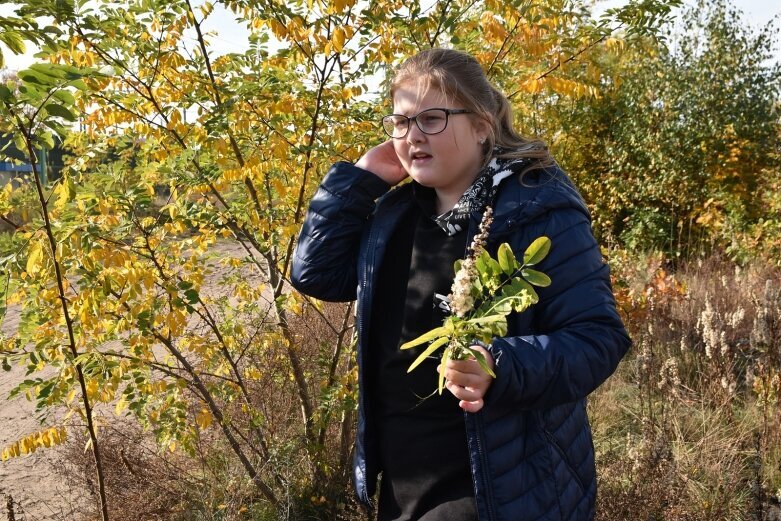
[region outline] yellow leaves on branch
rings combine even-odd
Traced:
[[[324,54],[329,55],[334,51],[340,53],[344,50],[344,46],[347,39],[347,29],[343,27],[339,27],[335,29],[331,38],[325,45],[324,50]]]
[[[581,82],[553,76],[546,76],[542,78],[532,77],[523,82],[520,87],[522,91],[531,94],[536,94],[541,92],[546,88],[555,93],[564,96],[573,98],[592,97],[599,97],[599,92],[598,88]]]
[[[251,23],[252,30],[261,30],[265,26],[269,28],[274,36],[279,39],[284,39],[287,37],[288,33],[287,27],[276,19],[263,20],[262,18],[254,18]]]
[[[356,4],[356,0],[332,0],[330,1],[322,2],[326,7],[326,12],[329,14],[335,14],[342,13],[351,8]]]
[[[11,208],[10,208],[13,191],[13,183],[8,182],[0,191],[0,212],[4,213],[8,212]]]
[[[609,50],[615,52],[623,51],[625,47],[625,41],[621,39],[612,37],[605,40],[605,47]]]
[[[201,9],[201,13],[204,18],[208,17],[213,11],[214,7],[214,5],[210,2],[204,2],[200,9]]]
[[[48,429],[30,434],[24,438],[13,443],[3,449],[0,459],[4,461],[23,455],[31,454],[40,448],[49,448],[60,444],[64,442],[66,438],[66,431],[64,427],[52,427]]]
[[[221,178],[225,181],[229,183],[240,181],[243,181],[246,175],[246,170],[242,168],[235,168],[233,169],[229,169],[223,170]]]
[[[507,31],[492,11],[485,11],[481,16],[481,26],[484,37],[491,41],[499,41],[504,40],[507,36]]]
[[[163,319],[162,324],[155,324],[158,325],[162,325],[161,335],[165,336],[178,337],[183,333],[186,325],[186,319],[187,317],[183,309],[174,309],[166,314]]]
[[[313,50],[326,55],[343,52],[346,44],[355,35],[355,28],[348,24],[337,27],[330,33],[318,32],[315,26],[300,16],[294,16],[285,23],[277,18],[253,18],[250,25],[254,31],[263,31],[266,27],[275,38],[281,41],[288,41],[302,47],[309,53]],[[338,2],[327,2],[323,9],[329,14],[337,14],[352,6],[355,0],[343,0]]]

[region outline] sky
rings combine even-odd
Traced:
[[[204,25],[205,30],[212,30],[216,32],[210,39],[212,53],[217,56],[232,52],[242,52],[247,47],[247,30],[243,27],[236,23],[234,15],[217,4],[214,11]],[[731,0],[732,4],[744,13],[744,20],[754,28],[759,28],[765,25],[775,16],[778,22],[778,27],[781,28],[781,2],[766,0]],[[23,69],[33,62],[33,55],[36,51],[32,49],[23,55],[13,55],[8,49],[2,47],[8,69]],[[596,2],[595,12],[599,13],[605,9],[622,5],[627,0],[604,0]],[[776,41],[775,61],[781,64],[781,42]],[[10,7],[14,4],[4,4]]]

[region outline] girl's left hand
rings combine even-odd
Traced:
[[[463,361],[449,360],[444,368],[444,374],[446,381],[445,386],[454,396],[460,400],[459,406],[466,411],[474,413],[482,409],[484,402],[483,398],[491,384],[493,378],[482,369],[476,360],[472,359]],[[489,367],[494,368],[494,360],[491,354],[481,346],[473,345],[471,347],[482,352]],[[441,364],[437,369],[442,370]]]

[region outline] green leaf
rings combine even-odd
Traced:
[[[491,377],[495,378],[496,376],[494,372],[489,366],[485,357],[483,353],[470,347],[468,349],[472,355],[486,374],[490,375]]]
[[[495,299],[492,303],[492,307],[491,308],[492,312],[496,313],[503,317],[510,314],[514,308],[514,302],[517,297],[512,297],[508,298]]]
[[[507,275],[511,275],[517,268],[517,262],[513,252],[508,243],[503,243],[498,247],[497,258],[501,270]]]
[[[484,274],[488,275],[489,273],[487,262],[490,257],[485,251],[482,251],[480,255],[479,254],[475,260],[475,267],[480,274]]]
[[[72,122],[77,120],[75,116],[69,109],[62,105],[53,103],[48,103],[44,108],[49,114],[53,116],[62,118]]]
[[[75,103],[75,99],[73,95],[69,91],[64,89],[60,89],[53,93],[52,97],[60,101],[66,105],[72,105]]]
[[[520,273],[528,282],[536,286],[541,287],[548,287],[551,283],[551,279],[545,274],[539,271],[531,269],[525,269]]]
[[[29,83],[26,83],[19,85],[18,90],[23,96],[22,98],[31,102],[35,104],[43,99],[44,93]]]
[[[51,78],[41,74],[39,74],[34,71],[27,69],[18,73],[18,78],[27,83],[32,83],[46,87],[52,86],[54,83]]]
[[[452,354],[453,348],[454,347],[450,346],[445,349],[442,357],[440,371],[439,369],[438,388],[438,394],[441,395],[444,388],[444,379],[445,381],[444,372],[445,366],[450,359]]]
[[[471,319],[466,321],[466,323],[475,325],[486,324],[497,322],[505,321],[506,319],[504,315],[500,314],[494,314],[486,316]]]
[[[498,277],[503,271],[498,261],[490,257],[489,257],[486,264],[492,276]]]
[[[42,386],[38,392],[37,398],[40,400],[44,400],[50,395],[55,383],[55,380],[50,380]]]
[[[19,132],[15,132],[13,135],[13,142],[16,148],[23,153],[27,153],[27,145],[23,135]]]
[[[55,120],[49,120],[42,123],[47,127],[54,131],[56,134],[62,138],[64,138],[69,131],[67,128]]]
[[[0,41],[6,45],[14,54],[24,54],[26,51],[26,47],[24,41],[22,37],[18,32],[14,31],[5,31],[0,33]]]
[[[448,335],[448,329],[443,326],[442,327],[438,327],[427,332],[413,340],[412,340],[401,345],[400,348],[402,350],[408,349],[427,342],[432,341],[440,337]]]
[[[531,300],[531,304],[535,304],[539,302],[539,297],[534,289],[531,284],[526,281],[522,279],[515,279],[518,283],[530,296]],[[522,311],[522,309],[516,309],[516,311]]]
[[[551,242],[549,238],[542,236],[535,240],[527,249],[524,254],[524,265],[529,266],[537,264],[545,258],[549,252],[551,246]]]
[[[444,345],[449,341],[449,337],[442,337],[431,343],[431,345],[422,352],[409,367],[407,371],[409,373],[414,369],[427,358],[443,345]]]
[[[187,299],[188,303],[193,304],[197,302],[199,298],[199,294],[197,290],[193,289],[189,289],[185,291],[185,296]]]
[[[86,83],[82,80],[81,79],[77,79],[69,82],[69,85],[81,91],[87,91],[90,89],[89,88]]]
[[[11,90],[5,85],[0,84],[0,100],[8,102],[12,102],[13,96],[13,94]]]
[[[523,279],[518,278],[514,278],[511,283],[503,288],[502,292],[502,296],[509,300],[513,311],[517,312],[521,312],[525,310],[530,306],[539,300],[538,296],[531,285]]]
[[[53,137],[50,132],[42,132],[37,136],[40,143],[44,145],[49,150],[53,149],[55,145]]]
[[[49,63],[35,63],[30,66],[28,70],[33,71],[39,74],[56,80],[65,78],[66,74],[65,65],[57,65]]]

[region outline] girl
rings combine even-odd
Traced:
[[[370,505],[381,473],[378,519],[439,521],[584,520],[593,518],[596,484],[593,448],[584,399],[613,372],[631,343],[615,308],[608,272],[591,231],[587,208],[570,180],[555,164],[543,143],[522,138],[513,128],[508,99],[491,86],[477,61],[468,54],[448,49],[430,49],[413,56],[400,67],[391,85],[392,113],[381,120],[389,139],[366,153],[355,165],[344,162],[333,165],[313,198],[300,235],[290,278],[301,292],[329,302],[356,299],[360,398],[354,469],[355,486],[360,499]],[[474,361],[449,361],[443,369],[449,394],[429,396],[436,385],[437,360],[429,360],[408,375],[407,368],[425,346],[401,352],[398,346],[441,324],[447,313],[454,261],[463,257],[487,206],[494,210],[487,249],[493,254],[500,243],[508,242],[517,256],[542,234],[552,239],[551,252],[538,267],[552,278],[552,285],[539,291],[540,301],[525,312],[508,316],[508,335],[480,348],[497,376],[493,379]]]

